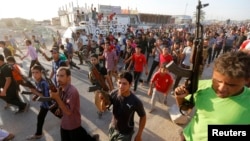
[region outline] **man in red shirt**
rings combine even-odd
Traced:
[[[241,44],[241,45],[239,49],[239,50],[250,54],[250,39],[246,40]]]
[[[165,104],[166,104],[167,96],[169,92],[170,91],[173,84],[173,79],[171,75],[169,73],[166,67],[165,67],[167,63],[162,63],[164,64],[161,64],[160,68],[154,75],[151,80],[150,87],[148,91],[148,95],[152,95],[151,100],[151,108],[149,112],[151,113],[154,109],[155,107],[156,99],[157,97],[159,101]]]
[[[160,66],[164,63],[168,63],[172,61],[173,59],[172,55],[170,53],[169,48],[165,47],[161,50],[163,51],[160,53],[160,57],[159,66]]]
[[[137,86],[138,82],[140,79],[140,77],[143,71],[143,66],[145,70],[145,73],[147,76],[148,72],[148,68],[145,55],[141,53],[141,47],[137,45],[135,49],[135,53],[127,60],[131,60],[128,68],[126,69],[129,70],[130,70],[131,65],[134,64],[134,90],[135,92],[137,90]]]
[[[109,20],[112,21],[114,16],[117,14],[114,12],[115,13],[111,13],[109,17]]]

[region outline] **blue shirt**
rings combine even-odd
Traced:
[[[49,86],[46,80],[42,79],[42,80],[36,83],[36,88],[39,92],[43,94],[44,97],[50,97],[49,90]],[[49,109],[50,104],[47,100],[46,102],[41,102],[40,108],[41,107],[48,109]]]
[[[67,53],[69,54],[73,54],[73,47],[72,42],[71,44],[70,42],[66,44]]]

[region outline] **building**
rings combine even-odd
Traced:
[[[174,24],[191,24],[192,22],[192,17],[187,15],[175,15],[171,17],[174,19]]]
[[[160,24],[160,25],[164,24],[168,24],[170,22],[171,16],[169,15],[153,14],[141,13],[137,14],[139,15],[139,18],[142,24]]]

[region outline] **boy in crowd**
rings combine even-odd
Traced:
[[[157,97],[159,101],[165,104],[166,104],[167,100],[167,96],[169,92],[170,91],[173,84],[173,79],[171,75],[169,73],[166,67],[167,63],[162,63],[164,64],[161,64],[160,68],[153,76],[151,80],[150,85],[148,92],[149,97],[150,96],[152,95],[151,100],[151,108],[149,112],[151,113],[155,108],[156,99]]]

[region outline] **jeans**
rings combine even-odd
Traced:
[[[109,141],[131,141],[132,139],[133,133],[135,132],[132,132],[128,134],[122,134],[117,130],[115,128],[111,126],[109,128]]]

